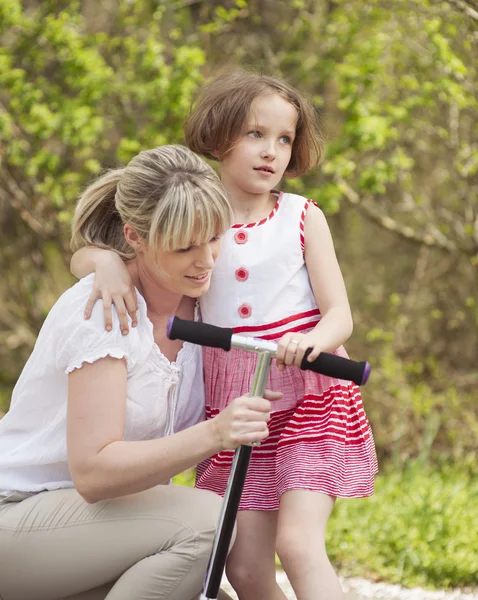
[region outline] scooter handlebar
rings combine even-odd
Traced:
[[[200,345],[219,348],[228,351],[234,346],[249,351],[258,352],[266,350],[274,355],[277,348],[277,343],[250,337],[235,335],[232,328],[223,328],[200,322],[185,320],[175,317],[170,317],[167,326],[167,335],[170,340],[178,339]],[[301,369],[314,371],[322,374],[340,379],[352,381],[359,385],[363,385],[367,382],[371,369],[369,363],[364,361],[358,362],[328,353],[323,352],[312,362],[307,362],[307,357],[312,350],[308,348],[301,364]]]

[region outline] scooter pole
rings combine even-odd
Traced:
[[[243,445],[236,449],[226,489],[219,519],[217,531],[207,569],[202,592],[199,600],[216,600],[218,595],[235,523],[239,505],[245,481],[253,447],[249,445]],[[252,396],[263,396],[265,391],[273,355],[267,350],[259,353],[253,380],[250,392]]]

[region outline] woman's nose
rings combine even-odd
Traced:
[[[214,265],[215,257],[212,249],[210,244],[203,244],[200,249],[199,257],[198,255],[197,259],[197,263],[202,267],[210,268]]]

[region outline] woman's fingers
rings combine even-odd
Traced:
[[[251,422],[248,427],[246,424],[241,430],[233,433],[231,437],[231,440],[235,446],[257,442],[261,441],[267,438],[269,434],[268,428],[266,424],[262,422],[255,423]]]
[[[264,396],[267,400],[271,401],[278,400],[282,398],[283,398],[283,393],[278,391],[266,390]]]

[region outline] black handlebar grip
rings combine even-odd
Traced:
[[[355,361],[329,353],[323,352],[312,362],[308,362],[307,358],[312,349],[308,348],[301,363],[301,369],[306,370],[310,370],[332,377],[352,381],[358,385],[363,385],[367,382],[371,368],[368,362],[359,362]]]
[[[233,333],[233,329],[219,327],[199,322],[195,322],[181,319],[177,317],[169,317],[167,327],[167,337],[172,340],[178,339],[200,345],[221,348],[227,351],[231,350],[231,340]]]
[[[232,328],[223,328],[204,323],[181,319],[177,317],[169,317],[167,327],[167,335],[170,340],[179,339],[199,345],[221,348],[227,351],[231,349]],[[368,362],[358,362],[328,353],[322,352],[316,360],[308,363],[307,358],[312,350],[308,348],[301,364],[301,369],[314,371],[328,376],[355,382],[358,386],[366,384],[370,373],[370,366]]]

